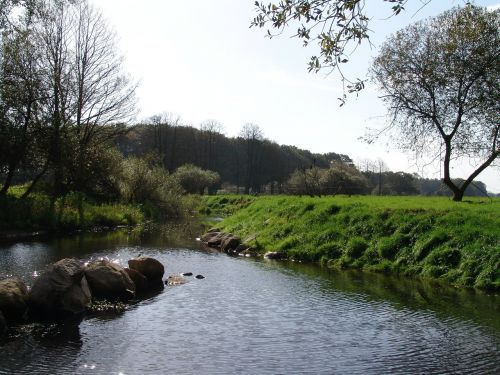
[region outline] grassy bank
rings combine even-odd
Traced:
[[[370,271],[392,273],[440,279],[454,284],[498,291],[500,286],[500,199],[487,200],[474,199],[467,202],[457,203],[441,197],[349,197],[343,196],[318,198],[281,196],[257,197],[216,196],[204,198],[202,212],[214,216],[224,212],[232,215],[216,225],[222,230],[238,235],[243,238],[253,238],[250,243],[262,252],[269,251],[278,251],[293,259],[321,263],[329,267],[340,268],[356,268]]]
[[[98,227],[113,227],[121,225],[134,225],[144,222],[144,215],[139,206],[119,204],[102,204],[83,199],[82,205],[79,204],[80,198],[74,194],[58,199],[52,204],[49,196],[41,193],[35,193],[22,200],[15,189],[5,197],[0,198],[0,235],[14,231],[21,231],[25,232],[42,230],[47,231],[70,231],[80,229],[88,229]]]

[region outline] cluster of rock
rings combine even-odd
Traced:
[[[41,275],[37,278],[29,291],[25,284],[19,278],[13,278],[0,281],[0,334],[6,331],[8,324],[13,324],[24,321],[29,318],[47,320],[59,319],[82,314],[89,308],[93,298],[114,301],[126,301],[147,292],[163,288],[164,266],[156,259],[148,257],[139,257],[128,261],[129,268],[124,268],[119,265],[107,260],[100,260],[84,265],[75,259],[63,259],[53,264]]]
[[[201,237],[201,241],[205,243],[208,247],[214,248],[230,255],[235,255],[251,257],[255,257],[259,255],[258,251],[246,243],[256,239],[253,237],[243,241],[238,237],[231,234],[222,232],[215,229],[211,229]],[[282,259],[286,258],[286,254],[279,252],[265,252],[264,257],[268,259]]]
[[[242,242],[240,238],[229,233],[222,232],[212,229],[205,234],[201,237],[201,241],[205,243],[209,247],[217,249],[230,255],[257,256],[257,252],[251,247]]]

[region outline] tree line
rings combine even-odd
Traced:
[[[235,193],[261,193],[268,189],[273,193],[283,192],[283,184],[295,169],[304,170],[313,166],[327,168],[332,161],[352,163],[350,156],[334,153],[319,154],[300,149],[294,146],[280,145],[265,138],[259,126],[255,124],[245,124],[237,137],[227,137],[222,132],[222,125],[216,121],[212,120],[202,123],[199,129],[182,124],[180,119],[167,115],[159,115],[152,117],[143,123],[137,125],[130,131],[117,137],[116,144],[119,150],[126,156],[137,156],[156,155],[159,164],[169,173],[173,173],[183,165],[190,164],[205,170],[217,172],[224,187]],[[213,186],[211,192],[215,191]]]

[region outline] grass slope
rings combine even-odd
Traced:
[[[459,204],[442,197],[376,197],[372,196],[354,197],[341,196],[317,198],[281,196],[250,197],[232,196],[204,197],[202,213],[213,215],[224,213],[233,214],[217,225],[222,230],[238,235],[243,238],[255,237],[251,244],[261,251],[279,251],[296,260],[318,262],[334,268],[357,268],[371,271],[395,273],[441,279],[454,284],[498,291],[500,286],[500,199],[487,200],[473,199]]]

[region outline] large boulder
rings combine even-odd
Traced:
[[[157,260],[153,258],[145,256],[142,256],[135,258],[128,261],[129,268],[134,270],[140,273],[146,277],[150,286],[159,284],[163,285],[162,279],[165,271],[164,266]]]
[[[26,286],[19,278],[12,278],[0,281],[0,310],[7,321],[19,321],[24,317],[28,306],[28,291]]]
[[[105,260],[100,260],[89,264],[85,267],[84,272],[93,295],[99,298],[111,300],[126,300],[135,297],[136,286],[122,266]]]
[[[144,292],[148,290],[148,281],[146,277],[144,275],[137,271],[129,268],[125,268],[125,272],[126,271],[128,275],[134,283],[136,288],[136,293],[140,293]]]
[[[29,293],[29,297],[30,313],[35,316],[39,316],[47,319],[54,319],[83,313],[90,306],[92,295],[84,275],[83,266],[75,259],[68,258],[59,261],[50,266],[45,272],[36,279]]]

